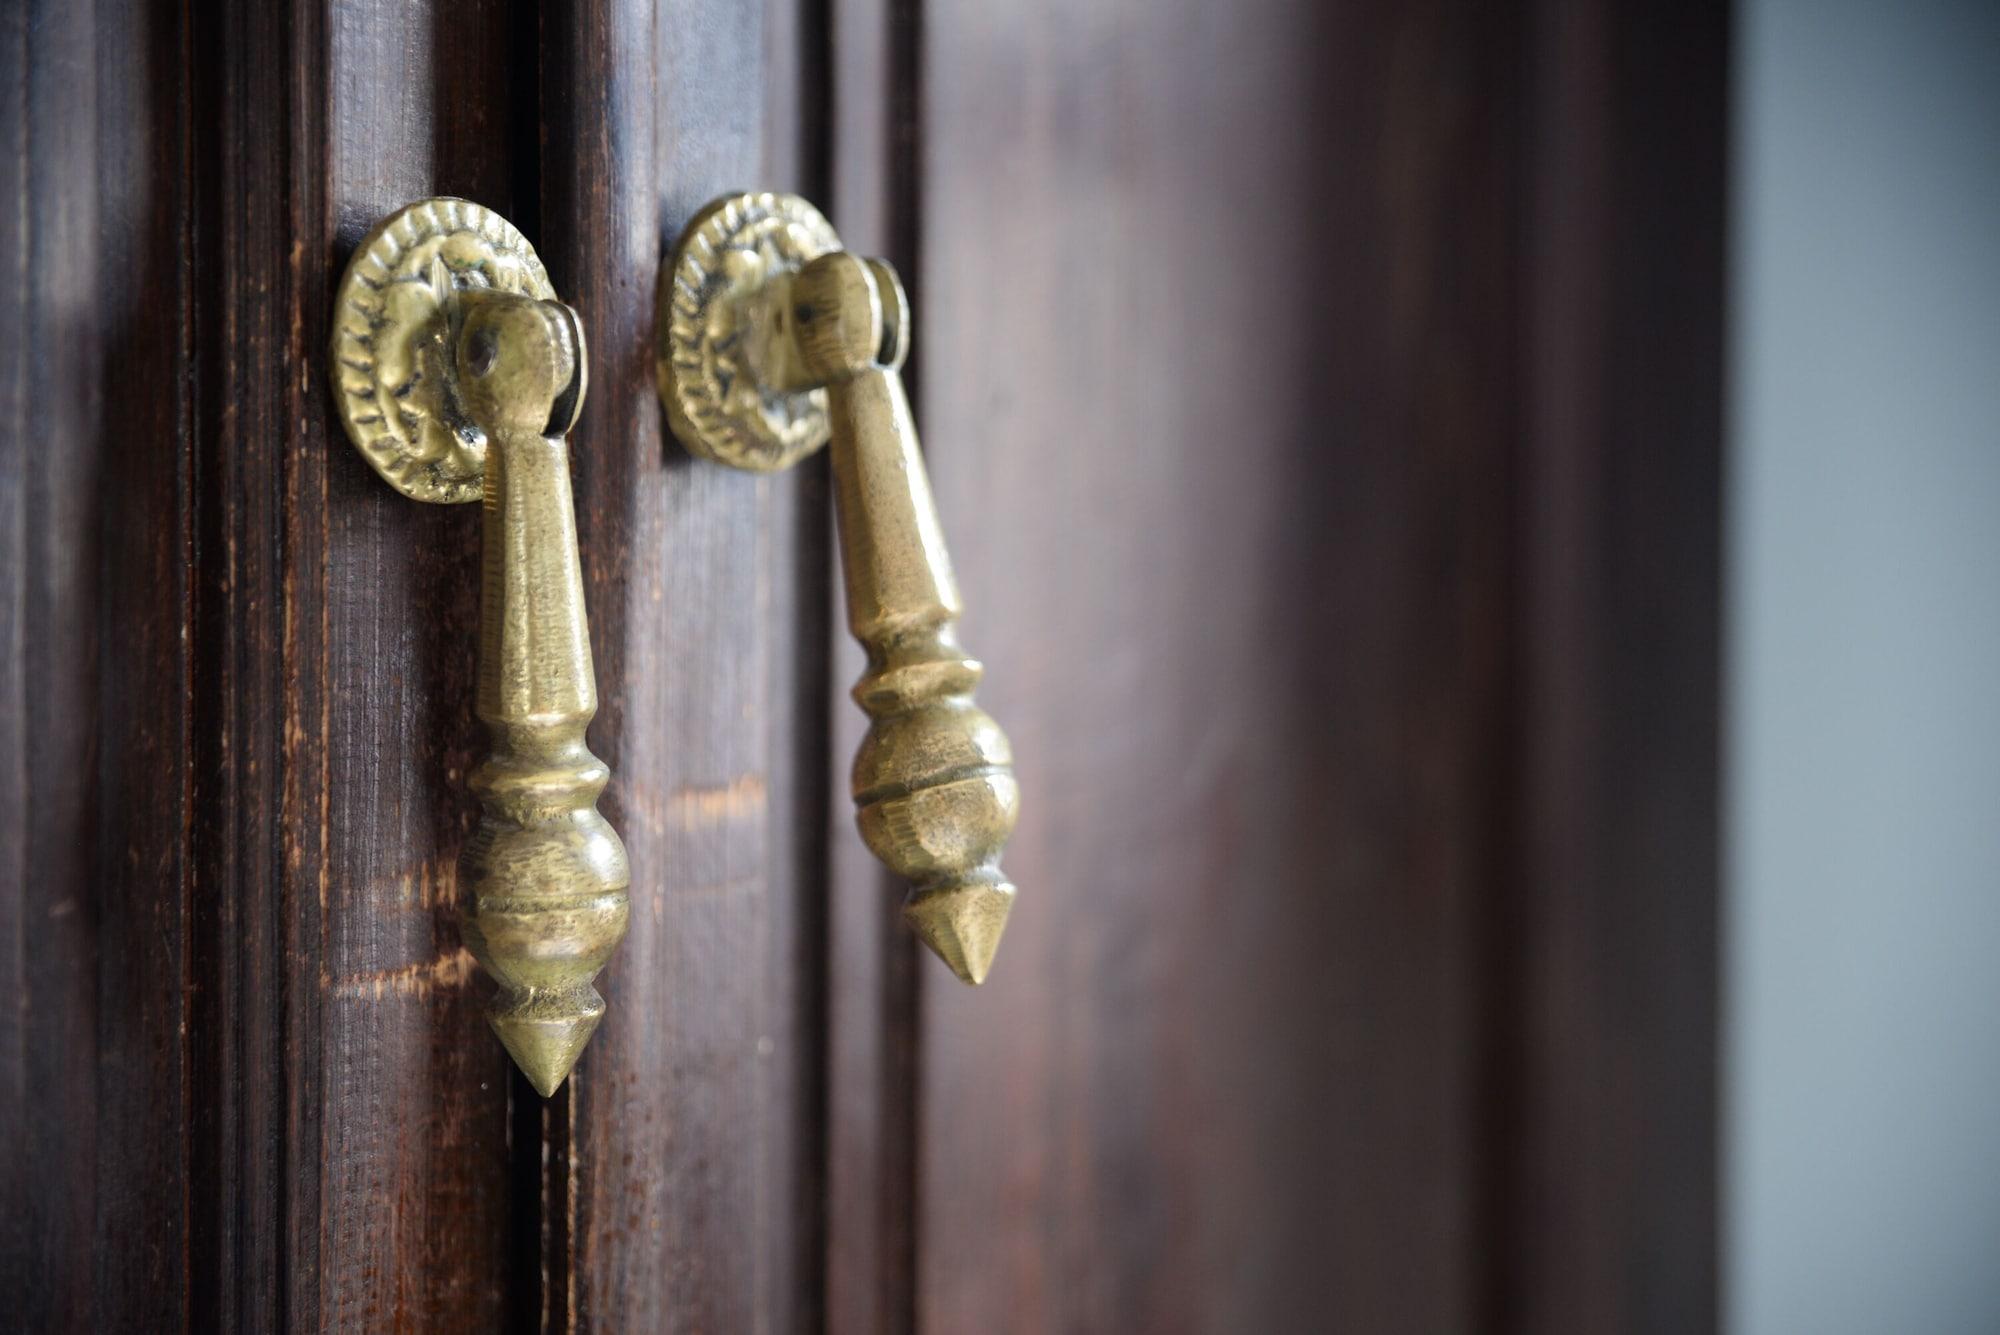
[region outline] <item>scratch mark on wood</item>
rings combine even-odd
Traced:
[[[419,864],[414,872],[405,871],[399,880],[398,888],[401,899],[422,909],[456,906],[459,900],[456,857],[448,856]]]
[[[424,998],[439,990],[460,988],[466,985],[477,967],[469,950],[462,946],[438,959],[400,968],[338,979],[332,987],[336,996],[377,1000],[391,995]]]
[[[686,830],[703,829],[763,815],[767,809],[768,796],[766,780],[760,773],[747,773],[720,787],[685,786],[675,789],[668,804],[668,818],[676,827]]]

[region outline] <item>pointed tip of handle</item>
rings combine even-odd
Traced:
[[[528,990],[498,996],[488,1013],[489,1022],[515,1062],[543,1098],[550,1098],[571,1072],[605,1013],[605,1001],[594,989],[586,985],[574,991],[553,993]]]
[[[903,907],[904,918],[916,934],[962,981],[977,987],[988,975],[1016,896],[1015,886],[1003,879],[969,881],[914,889]]]

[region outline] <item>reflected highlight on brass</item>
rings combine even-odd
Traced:
[[[695,454],[756,472],[786,467],[830,439],[850,628],[868,653],[868,667],[853,694],[872,722],[854,765],[852,782],[860,832],[875,856],[914,884],[903,907],[907,922],[962,980],[976,985],[986,977],[1016,894],[997,861],[1018,815],[1018,794],[1008,742],[996,723],[972,701],[983,667],[958,646],[954,626],[962,608],[900,376],[911,325],[902,287],[889,265],[842,252],[831,228],[811,204],[790,195],[730,196],[712,203],[688,225],[663,276],[656,354],[661,393],[676,434]]]
[[[605,1011],[593,981],[627,929],[629,872],[624,847],[594,805],[610,774],[584,743],[596,701],[565,438],[580,409],[587,378],[586,349],[574,312],[554,300],[539,262],[516,230],[488,210],[457,200],[430,200],[407,207],[377,228],[356,252],[337,296],[333,373],[343,423],[356,444],[390,483],[418,499],[448,502],[483,498],[485,510],[477,712],[489,731],[490,753],[469,778],[483,816],[461,859],[465,942],[499,986],[487,1016],[517,1064],[545,1098],[565,1080]]]

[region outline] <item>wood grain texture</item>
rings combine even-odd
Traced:
[[[7,1110],[25,1131],[7,1157],[4,1266],[32,1329],[788,1329],[814,1325],[820,1287],[817,870],[824,852],[827,519],[823,469],[768,483],[697,469],[662,441],[646,356],[654,266],[672,227],[709,193],[771,170],[797,176],[811,23],[718,4],[683,28],[655,24],[649,7],[317,1],[298,5],[36,7],[6,21],[5,170],[25,208],[4,220],[17,280],[0,349],[9,418],[0,594],[8,891],[0,900]],[[528,1096],[481,1020],[456,923],[456,857],[469,821],[478,515],[408,503],[378,482],[331,425],[322,374],[329,294],[347,252],[370,223],[410,199],[442,192],[479,198],[538,236],[598,355],[576,469],[606,711],[593,735],[618,768],[609,808],[648,856],[647,949],[628,961],[607,1057],[550,1110]],[[760,97],[767,58],[790,88]]]
[[[322,346],[334,316],[328,298],[354,244],[381,218],[415,199],[448,194],[478,200],[517,222],[535,215],[516,104],[521,16],[505,3],[343,3],[325,5],[326,85],[295,59],[300,103],[326,99],[326,122],[295,125],[300,201],[319,237],[299,279],[300,356],[312,372],[286,511],[300,552],[286,575],[296,623],[316,608],[319,630],[297,642],[296,803],[285,824],[322,841],[300,859],[293,928],[318,964],[315,1029],[297,1040],[315,1058],[295,1097],[317,1115],[321,1187],[313,1244],[319,1255],[317,1299],[293,1319],[329,1329],[496,1330],[532,1289],[513,1247],[509,1178],[509,1099],[532,1101],[485,1022],[478,1003],[487,985],[459,937],[459,851],[477,816],[465,779],[487,747],[473,714],[481,528],[478,507],[415,504],[381,483],[344,436],[328,405]]]
[[[484,138],[475,123],[502,113],[500,58],[514,39],[499,7],[456,9],[451,64],[427,9],[347,6],[53,7],[9,20],[9,164],[32,207],[7,248],[20,267],[4,350],[17,420],[4,477],[23,524],[9,524],[6,746],[22,824],[7,901],[9,1113],[32,1131],[10,1163],[5,1267],[28,1329],[493,1329],[503,1305],[508,1230],[506,1070],[464,992],[448,876],[462,802],[451,756],[469,750],[470,614],[454,610],[449,581],[476,568],[476,530],[395,502],[328,433],[321,378],[327,292],[342,256],[331,213],[446,188],[503,197],[515,144]],[[454,145],[458,168],[432,176],[432,140]]]
[[[639,1],[548,6],[542,18],[541,92],[548,153],[541,167],[541,250],[560,292],[580,310],[593,346],[591,393],[571,442],[601,706],[592,741],[614,770],[603,808],[625,837],[634,869],[632,931],[601,985],[612,1010],[546,1126],[544,1322],[557,1330],[797,1330],[817,1324],[819,1256],[819,862],[824,824],[825,579],[801,577],[827,559],[823,471],[760,478],[692,461],[666,433],[651,360],[657,270],[683,223],[708,199],[792,158],[795,126],[765,126],[764,68],[772,40],[761,7],[707,0],[663,15]]]
[[[307,873],[308,899],[286,855],[318,861],[323,785],[301,812],[295,766],[318,768],[312,742],[322,730],[287,727],[319,713],[291,699],[288,680],[317,691],[322,674],[299,668],[297,635],[318,645],[320,610],[286,587],[287,553],[322,532],[322,511],[289,522],[285,495],[325,454],[298,449],[297,426],[309,415],[303,374],[305,253],[326,237],[306,190],[322,186],[318,164],[299,161],[310,127],[294,125],[292,61],[302,39],[314,65],[324,66],[316,30],[298,31],[279,10],[218,7],[193,16],[189,47],[209,54],[208,78],[194,89],[195,275],[195,587],[189,636],[194,648],[195,882],[189,929],[196,978],[188,1040],[194,1095],[190,1256],[194,1324],[226,1332],[287,1329],[312,1321],[319,1273],[320,1108],[303,1096],[317,1088],[317,864]]]
[[[333,425],[322,377],[330,292],[349,247],[377,216],[417,196],[465,191],[505,210],[512,143],[487,128],[504,123],[508,14],[499,6],[342,5],[226,6],[200,14],[195,38],[206,59],[198,94],[200,510],[196,636],[200,762],[197,944],[205,975],[192,1042],[209,1122],[196,1135],[198,1164],[214,1193],[198,1201],[197,1306],[216,1329],[494,1329],[509,1304],[508,1066],[481,1022],[456,925],[454,862],[471,810],[462,779],[477,739],[471,717],[478,538],[476,513],[412,505],[380,485]]]
[[[188,1018],[189,801],[194,769],[188,747],[189,403],[185,388],[189,291],[183,43],[174,15],[113,3],[16,5],[0,23],[0,176],[10,202],[0,229],[7,270],[0,321],[0,819],[0,1124],[10,1128],[0,1175],[0,1272],[12,1323],[25,1330],[176,1329],[188,1322],[189,1085],[181,1045]]]

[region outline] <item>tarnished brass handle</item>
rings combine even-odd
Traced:
[[[587,748],[584,733],[597,707],[565,439],[580,409],[587,380],[586,348],[574,312],[554,300],[543,268],[517,230],[486,209],[455,199],[412,204],[371,232],[351,261],[337,298],[332,369],[343,423],[358,447],[393,486],[420,500],[486,502],[476,711],[490,733],[490,753],[469,778],[482,803],[482,819],[462,855],[463,931],[468,946],[499,985],[487,1017],[518,1065],[545,1098],[566,1078],[605,1011],[592,982],[627,931],[629,871],[624,847],[594,805],[610,772]]]
[[[968,984],[985,979],[1016,893],[997,862],[1015,823],[1019,801],[1009,744],[996,723],[972,702],[983,667],[957,644],[954,624],[962,609],[901,379],[910,323],[906,298],[890,266],[843,252],[830,226],[810,204],[791,195],[755,194],[718,199],[689,223],[662,278],[657,347],[659,385],[674,431],[693,453],[741,468],[765,472],[788,466],[830,439],[850,628],[868,653],[868,666],[853,694],[872,721],[852,770],[860,834],[879,859],[913,884],[903,914],[917,934]]]

